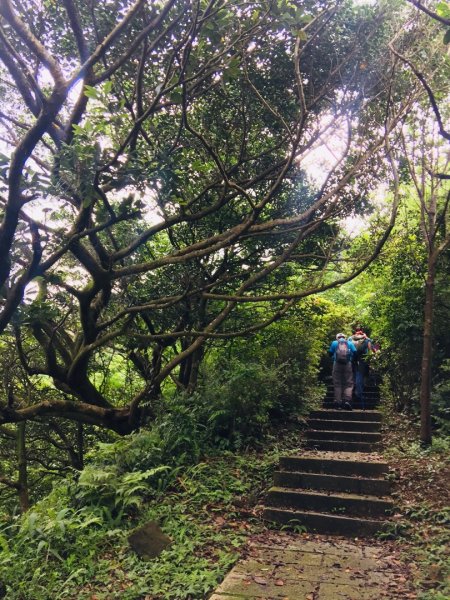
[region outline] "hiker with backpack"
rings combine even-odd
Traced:
[[[334,389],[334,400],[335,408],[340,409],[352,410],[352,395],[354,382],[353,377],[352,361],[356,353],[356,349],[352,341],[347,339],[343,333],[338,333],[335,340],[331,344],[329,350],[329,355],[333,357],[333,362],[332,377]]]
[[[365,382],[369,372],[369,367],[368,358],[370,353],[376,351],[372,344],[372,342],[360,326],[358,327],[350,338],[356,350],[354,361],[355,394],[355,398],[360,402],[364,409],[364,392]]]

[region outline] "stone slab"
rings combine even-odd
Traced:
[[[209,600],[380,600],[382,591],[393,586],[396,579],[396,574],[385,558],[385,549],[379,544],[368,545],[349,541],[344,538],[322,539],[308,539],[280,533],[270,533],[250,541],[247,554],[232,570]]]
[[[315,584],[306,580],[286,581],[266,575],[236,575],[232,571],[216,591],[216,594],[240,596],[244,598],[267,598],[300,600],[313,592],[315,588]]]
[[[349,585],[336,585],[333,583],[322,583],[315,597],[318,600],[381,600],[379,587],[368,587],[362,584],[357,586]]]
[[[299,551],[287,549],[280,550],[265,548],[260,548],[255,554],[251,553],[252,557],[259,562],[267,563],[270,562],[274,565],[287,564],[298,564],[300,559],[303,565],[312,566],[320,566],[324,559],[324,554],[317,552],[305,552],[299,553]]]

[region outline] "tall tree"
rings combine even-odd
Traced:
[[[332,258],[340,244],[333,224],[362,204],[376,177],[388,176],[389,135],[414,101],[418,89],[392,85],[396,65],[384,51],[393,27],[389,10],[354,8],[351,2],[313,0],[240,3],[232,0],[146,2],[119,0],[103,5],[65,0],[61,3],[5,0],[0,7],[0,55],[3,65],[0,85],[11,110],[0,113],[1,137],[11,154],[2,156],[1,174],[0,279],[2,294],[0,329],[13,328],[22,365],[30,377],[50,379],[61,395],[30,404],[16,393],[0,405],[0,423],[56,416],[98,425],[126,434],[152,414],[152,401],[170,376],[182,387],[193,387],[206,340],[248,334],[282,317],[297,300],[355,277],[379,252],[394,222],[341,277],[329,279]],[[318,143],[333,132],[342,136],[340,151],[319,188],[311,186],[302,167]],[[113,354],[132,375],[116,397],[96,372],[98,364],[107,364]],[[254,311],[254,321],[238,327],[235,308],[244,303],[267,303],[266,311]]]
[[[426,49],[421,38],[417,36],[415,44],[406,51],[401,48],[405,37],[403,33],[390,43],[391,51],[410,69],[412,74],[420,83],[424,90],[432,113],[428,112],[423,103],[412,111],[413,120],[408,121],[409,132],[403,135],[403,146],[406,163],[416,191],[419,204],[421,231],[427,255],[427,272],[425,284],[425,296],[420,396],[421,414],[421,442],[425,445],[432,444],[431,418],[432,359],[433,353],[433,328],[435,285],[439,262],[450,246],[449,217],[450,193],[448,183],[448,143],[450,139],[447,111],[439,108],[438,101],[442,98],[448,103],[449,92],[448,83],[450,74],[448,61],[441,61],[446,51],[445,44],[449,42],[448,33],[441,37],[441,25],[450,25],[450,10],[448,3],[442,2],[433,11],[423,2],[410,2],[431,19],[424,19],[417,15],[413,17],[417,24],[417,31],[428,32]],[[417,63],[418,57],[427,57],[427,61],[419,66]]]
[[[420,230],[426,253],[425,301],[423,319],[423,348],[421,370],[420,401],[421,411],[421,440],[424,445],[430,445],[432,440],[431,415],[432,363],[433,357],[433,329],[435,306],[435,284],[440,261],[450,246],[450,213],[449,209],[450,199],[450,185],[441,178],[435,178],[432,174],[439,171],[445,172],[448,167],[448,157],[442,156],[442,144],[439,139],[437,129],[430,120],[430,115],[426,112],[416,114],[415,128],[403,137],[406,162],[415,189],[420,217]]]

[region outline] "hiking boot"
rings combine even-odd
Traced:
[[[334,402],[333,404],[333,408],[336,410],[342,410],[343,408],[343,404],[338,402]]]
[[[350,402],[346,401],[348,402],[344,402],[343,407],[346,410],[350,410],[350,411],[352,410],[352,406],[351,406]]]

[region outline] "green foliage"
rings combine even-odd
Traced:
[[[290,519],[285,525],[281,526],[281,528],[279,524],[274,524],[274,528],[278,530],[285,531],[292,531],[297,534],[306,533],[308,528],[304,525],[303,525],[301,521],[297,519]]]
[[[263,443],[264,433],[273,419],[286,418],[293,414],[306,414],[310,408],[322,395],[322,389],[318,382],[318,372],[329,341],[319,326],[328,313],[329,306],[314,298],[293,311],[289,319],[277,322],[248,340],[235,340],[211,351],[203,367],[198,400],[205,403],[206,426],[211,430],[211,439],[223,447],[232,444],[236,447],[244,446],[250,443]]]
[[[211,410],[208,422],[217,432],[220,436],[226,439],[233,439],[238,444],[243,437],[260,436],[269,423],[269,412],[274,405],[282,387],[280,368],[255,362],[242,362],[235,356],[227,361],[226,366],[222,366],[218,363],[207,373],[204,383],[204,392]]]
[[[82,472],[77,482],[77,491],[74,498],[82,505],[100,506],[108,511],[109,515],[117,513],[120,517],[132,507],[139,507],[142,501],[142,495],[149,487],[148,480],[169,470],[168,466],[160,466],[145,471],[129,472],[121,473],[118,465],[111,465],[103,470],[99,470],[97,465],[88,465]]]
[[[384,527],[383,530],[377,533],[376,536],[379,540],[393,540],[401,538],[407,535],[409,530],[409,527],[407,522],[403,520],[399,521],[395,521],[387,522]]]
[[[4,551],[0,556],[1,579],[8,587],[8,599],[13,600],[40,600],[74,598],[90,600],[94,594],[99,598],[134,600],[145,595],[166,600],[201,599],[213,590],[235,560],[248,534],[260,527],[257,521],[245,520],[245,516],[262,490],[266,488],[280,454],[279,441],[267,447],[264,457],[253,452],[240,455],[225,451],[190,466],[138,470],[137,464],[146,465],[157,456],[155,441],[163,439],[167,427],[161,420],[161,431],[143,431],[111,444],[101,444],[98,450],[91,452],[89,464],[78,480],[72,479],[57,487],[27,515],[10,519],[1,526],[0,542]],[[138,523],[156,519],[173,541],[157,560],[146,562],[139,559],[127,545],[127,535]],[[137,522],[135,510],[137,497],[147,501],[141,506]],[[158,476],[166,476],[165,485],[158,484]],[[111,520],[107,510],[115,511],[116,517]]]

